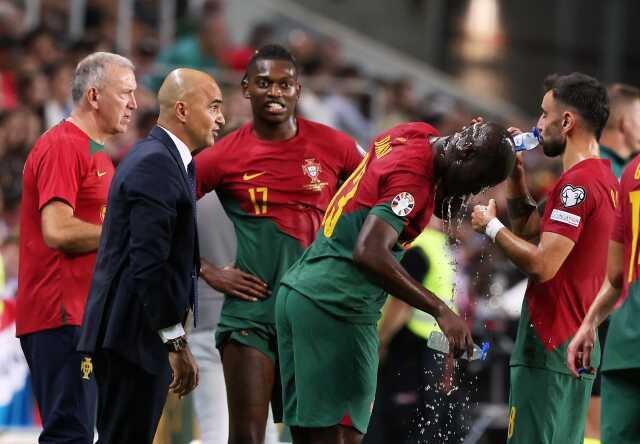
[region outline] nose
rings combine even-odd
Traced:
[[[131,96],[129,101],[127,105],[129,109],[130,109],[134,110],[138,108],[134,93],[131,93]]]
[[[226,121],[224,116],[223,113],[219,113],[215,121],[221,129],[225,125]]]
[[[274,83],[272,83],[267,92],[270,97],[281,97],[282,95],[282,91],[279,86],[275,81]]]

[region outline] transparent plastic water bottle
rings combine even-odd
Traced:
[[[531,132],[521,133],[513,136],[515,146],[514,151],[516,152],[527,151],[536,148],[541,142],[540,138],[540,134],[538,128],[533,127]]]
[[[445,354],[449,354],[449,342],[445,335],[439,331],[433,331],[428,340],[427,346],[436,351]],[[480,346],[474,344],[472,356],[469,359],[467,352],[465,351],[461,358],[467,360],[485,360],[490,347],[489,342],[485,342]]]

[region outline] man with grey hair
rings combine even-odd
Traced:
[[[107,206],[107,195],[114,172],[113,163],[104,150],[104,143],[111,136],[126,131],[136,105],[134,94],[136,84],[133,64],[127,59],[115,54],[99,52],[88,56],[77,65],[72,86],[74,106],[70,117],[52,128],[40,137],[28,156],[24,169],[21,211],[19,281],[17,308],[16,331],[31,372],[34,394],[40,409],[43,427],[39,441],[49,443],[93,443],[96,390],[91,359],[75,351]]]

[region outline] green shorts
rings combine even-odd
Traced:
[[[510,379],[508,444],[582,444],[584,439],[584,428],[594,377],[593,375],[584,375],[580,380],[570,375],[550,370],[521,366],[512,366]]]
[[[602,373],[601,403],[601,444],[623,444],[638,443],[640,438],[640,369],[630,369],[606,371]]]
[[[287,286],[281,286],[276,300],[276,321],[281,380],[283,389],[284,423],[289,426],[312,428],[332,427],[339,424],[351,426],[364,435],[367,429],[375,396],[378,365],[378,342],[375,324],[353,324],[334,317],[317,306],[309,299]]]
[[[276,377],[274,383],[273,392],[271,398],[271,404],[274,420],[277,423],[282,422],[282,392],[280,382],[277,357],[278,353],[277,348],[276,330],[274,324],[265,324],[249,320],[227,316],[222,314],[215,333],[215,345],[223,356],[224,346],[228,341],[235,341],[245,346],[257,349],[270,358],[273,362],[276,369]]]

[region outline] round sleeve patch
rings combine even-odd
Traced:
[[[579,186],[575,186],[568,184],[562,188],[560,196],[563,206],[567,208],[573,207],[578,205],[584,201],[586,197],[586,192],[584,188]]]
[[[413,196],[407,192],[401,192],[394,197],[391,204],[391,208],[394,213],[399,216],[402,217],[406,216],[411,213],[415,205],[415,201]]]

